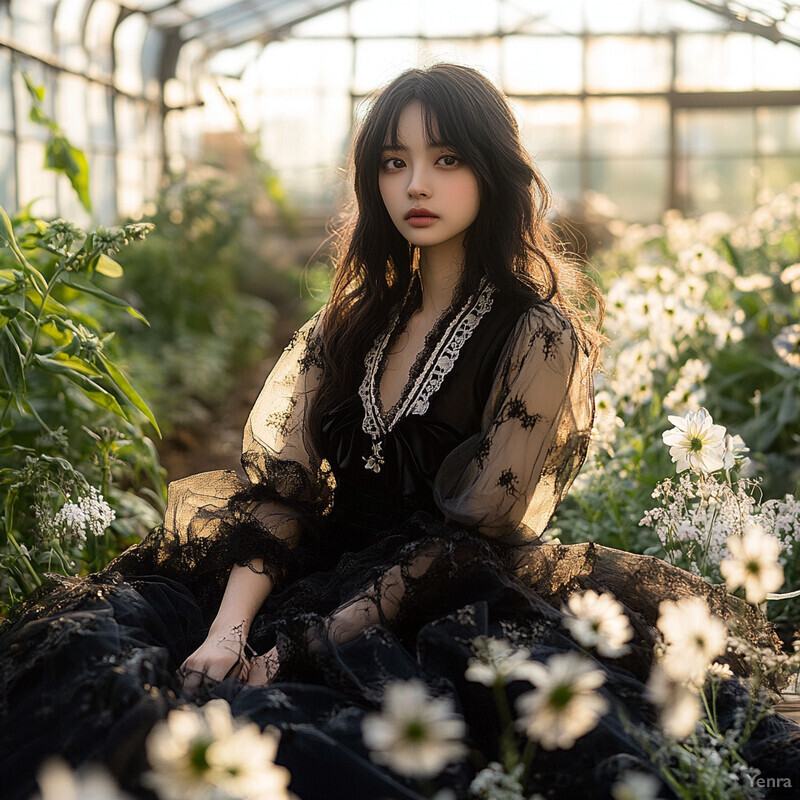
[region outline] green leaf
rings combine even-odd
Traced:
[[[9,327],[4,326],[0,331],[0,364],[8,386],[13,396],[18,403],[22,400],[25,390],[24,361],[21,351]]]
[[[50,296],[48,296],[44,303],[43,313],[47,315],[66,315],[70,312],[65,306]],[[26,292],[26,297],[37,311],[42,304],[42,294],[32,288]]]
[[[100,289],[84,276],[74,272],[67,272],[63,274],[63,283],[77,290],[82,291],[97,297],[112,305],[125,309],[130,315],[150,326],[144,316],[125,301]]]
[[[80,388],[84,395],[97,405],[114,413],[127,421],[131,421],[129,416],[119,404],[114,395],[82,373],[76,371],[70,366],[48,356],[35,355],[34,357],[38,364],[44,369],[55,374],[61,375],[75,384]]]
[[[11,487],[6,495],[4,519],[5,523],[2,530],[2,538],[0,538],[0,546],[6,543],[8,536],[13,530],[14,510],[15,502],[17,497],[18,491],[16,487]]]
[[[40,331],[54,342],[58,347],[63,348],[68,347],[71,343],[77,339],[71,332],[65,331],[51,322],[46,322],[41,325]],[[77,343],[78,349],[80,345],[79,339]]]
[[[108,277],[115,278],[123,277],[123,269],[120,264],[104,254],[101,254],[95,266],[95,270],[99,273]]]
[[[56,361],[73,370],[82,374],[102,378],[103,373],[96,368],[92,364],[74,356],[61,352],[49,357]]]
[[[0,236],[12,249],[17,244],[12,224],[7,214],[2,206],[0,206]]]
[[[89,193],[89,175],[88,162],[84,153],[71,145],[67,139],[61,134],[55,134],[47,145],[45,155],[45,168],[60,172],[68,178],[80,201],[86,210],[91,212],[92,208]]]
[[[18,314],[20,310],[17,306],[0,306],[0,328],[4,328],[6,324]]]
[[[22,76],[28,90],[31,95],[33,100],[38,103],[43,101],[45,95],[45,91],[44,87],[35,85],[31,77],[27,72],[23,72]]]
[[[5,210],[0,205],[0,239],[4,240],[22,266],[24,271],[34,279],[34,284],[38,281],[38,287],[40,291],[44,292],[47,286],[47,282],[43,275],[28,262],[21,250],[17,241],[13,230],[13,226]]]
[[[53,120],[44,113],[39,106],[34,105],[31,109],[29,117],[34,123],[48,127],[53,131],[57,131],[58,127],[54,120]]]
[[[109,377],[113,382],[122,392],[129,402],[143,414],[154,427],[159,436],[161,436],[161,432],[154,415],[151,410],[122,373],[104,354],[99,353],[99,361],[105,369]]]

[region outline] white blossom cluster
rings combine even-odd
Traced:
[[[610,267],[617,275],[606,288],[607,307],[604,329],[610,343],[606,350],[603,374],[598,376],[598,389],[607,395],[608,406],[626,422],[658,394],[667,413],[681,413],[698,408],[707,400],[703,385],[709,374],[709,365],[695,354],[719,349],[743,340],[746,313],[737,303],[742,294],[770,291],[785,287],[800,292],[800,264],[757,266],[743,265],[744,274],[723,255],[722,240],[741,253],[776,245],[795,230],[800,209],[800,183],[775,197],[765,192],[756,211],[746,220],[736,220],[724,213],[713,212],[695,219],[685,218],[677,211],[667,211],[661,225],[631,225],[612,218],[607,224],[616,240],[609,251]],[[786,363],[800,368],[800,323],[785,327],[773,341],[777,355]],[[614,437],[622,426],[595,424],[596,449],[614,456]],[[595,197],[592,202],[595,213],[607,218],[616,212],[603,198]]]
[[[693,358],[686,361],[680,369],[674,386],[663,400],[664,408],[674,414],[697,408],[702,405],[706,397],[704,383],[710,371],[710,366],[699,359]]]
[[[488,766],[479,772],[470,784],[470,791],[472,795],[480,800],[526,800],[521,782],[525,765],[519,764],[508,774],[498,762],[491,762]]]
[[[98,764],[89,764],[76,772],[61,757],[49,757],[40,768],[37,779],[41,793],[34,796],[33,800],[133,800],[130,795],[122,791],[106,768]]]
[[[639,265],[612,281],[607,292],[607,315],[604,329],[611,342],[599,386],[613,397],[612,405],[628,418],[653,399],[654,376],[677,371],[678,377],[665,399],[667,410],[676,412],[698,407],[704,400],[702,382],[708,374],[708,365],[697,358],[686,358],[699,336],[706,336],[716,350],[743,338],[744,313],[740,308],[716,310],[706,298],[711,289],[707,276],[712,272],[716,281],[722,276],[733,280],[732,267],[709,247],[700,253],[696,245],[678,253],[676,266]]]
[[[660,506],[646,511],[639,524],[654,529],[669,561],[714,581],[725,580],[731,592],[743,586],[748,603],[760,603],[783,584],[783,564],[793,557],[800,530],[800,504],[790,494],[782,501],[767,501],[758,508],[758,481],[732,474],[733,466],[747,462],[743,454],[748,451],[740,437],[728,434],[723,426],[715,425],[705,408],[681,417],[669,416],[670,420],[676,427],[662,435],[680,474],[677,481],[668,479],[658,484],[651,496],[660,501]]]
[[[89,487],[88,494],[80,496],[76,502],[67,501],[56,514],[53,520],[53,527],[71,536],[78,542],[84,542],[88,535],[101,536],[115,518],[115,512],[95,487]]]
[[[779,561],[784,567],[800,544],[800,500],[787,493],[783,500],[777,499],[768,500],[762,503],[757,513],[753,515],[753,521],[758,524],[764,529],[780,539],[782,547]]]
[[[739,755],[741,730],[735,726],[728,729],[724,735],[718,735],[703,726],[697,726],[694,747],[688,748],[677,743],[667,744],[667,754],[672,756],[673,769],[686,785],[691,785],[699,793],[694,796],[722,798],[739,798],[743,800],[758,800],[763,797],[763,789],[758,786],[757,779],[761,771],[747,764]]]
[[[645,512],[640,524],[654,530],[665,551],[668,561],[718,581],[720,562],[730,555],[727,543],[728,538],[733,535],[742,536],[747,521],[752,521],[756,502],[751,493],[758,484],[750,479],[739,479],[733,486],[710,474],[699,482],[691,472],[683,472],[677,479],[667,479],[658,484],[652,495],[661,505]]]

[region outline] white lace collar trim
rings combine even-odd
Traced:
[[[366,372],[359,391],[364,411],[362,430],[373,439],[373,450],[371,456],[365,458],[365,468],[378,472],[383,462],[381,438],[395,427],[399,420],[408,415],[424,415],[427,411],[432,397],[440,388],[445,378],[452,370],[464,345],[472,335],[483,317],[491,310],[495,287],[484,277],[477,292],[472,295],[454,316],[411,385],[404,387],[400,401],[393,410],[392,417],[385,421],[381,416],[377,380],[380,365],[399,318],[399,311],[394,314],[385,332],[377,337],[373,346],[365,357]]]

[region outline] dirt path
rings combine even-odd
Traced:
[[[243,429],[249,412],[256,399],[265,379],[277,359],[273,354],[253,366],[241,376],[237,388],[223,405],[213,410],[210,422],[178,428],[157,445],[162,464],[167,471],[168,482],[196,473],[218,469],[233,469],[241,472],[240,460]]]

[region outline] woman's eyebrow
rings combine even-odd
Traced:
[[[392,144],[387,144],[382,147],[382,152],[395,151],[406,151],[409,149],[406,145],[399,143],[394,143]]]

